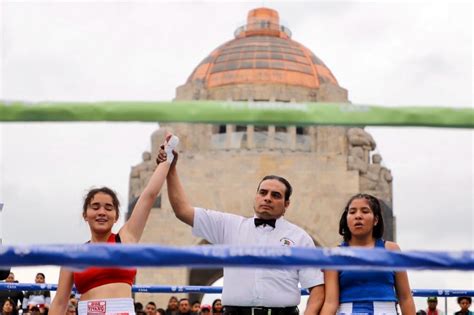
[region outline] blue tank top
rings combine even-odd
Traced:
[[[395,272],[391,271],[347,271],[339,271],[340,303],[367,301],[397,301],[395,289]],[[382,239],[377,239],[375,243],[375,247],[380,247],[385,248],[385,241]],[[350,246],[344,241],[341,246],[345,247]]]

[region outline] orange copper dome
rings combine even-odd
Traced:
[[[305,87],[315,89],[319,88],[321,83],[331,83],[338,86],[337,81],[325,64],[308,49],[301,44],[291,39],[291,33],[289,29],[279,24],[279,16],[277,11],[267,8],[258,8],[248,12],[247,24],[235,30],[235,38],[217,48],[197,66],[186,82],[202,82],[205,87],[210,89],[227,85],[238,84],[264,84],[273,83]]]

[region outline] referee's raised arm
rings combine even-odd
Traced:
[[[169,171],[167,177],[167,181],[168,197],[173,210],[177,218],[188,225],[193,226],[194,216],[194,209],[188,200],[183,187],[180,181],[177,171],[177,166],[178,154],[176,151],[172,151],[173,159],[171,163]],[[161,147],[158,155],[157,162],[161,163],[166,161],[169,157],[169,153],[166,152],[164,147]]]

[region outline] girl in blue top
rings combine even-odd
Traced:
[[[399,303],[402,313],[411,315],[416,313],[406,272],[364,271],[339,271],[325,270],[325,301],[321,313],[323,315],[346,314],[397,315],[396,303]],[[357,194],[350,199],[345,208],[340,220],[339,232],[345,240],[340,246],[352,246],[373,248],[378,247],[385,248],[389,250],[401,250],[396,243],[382,240],[384,225],[380,203],[377,198],[367,194]]]

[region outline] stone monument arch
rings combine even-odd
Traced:
[[[376,144],[372,136],[363,129],[331,126],[276,126],[188,124],[175,123],[163,125],[151,135],[151,156],[155,155],[164,137],[165,130],[170,130],[180,137],[179,174],[192,205],[226,211],[245,216],[253,216],[253,199],[259,182],[265,175],[274,174],[287,178],[294,188],[286,218],[306,230],[319,246],[334,246],[342,239],[338,234],[339,217],[347,200],[353,195],[360,192],[370,193],[380,198],[387,210],[384,217],[387,226],[385,239],[394,240],[394,219],[392,209],[392,176],[389,169],[383,166],[381,154],[373,154]],[[349,102],[347,90],[341,87],[328,67],[309,49],[292,39],[292,33],[287,27],[280,25],[278,12],[267,8],[260,8],[249,11],[247,24],[235,30],[234,38],[216,48],[195,68],[186,82],[176,90],[176,100],[226,100],[256,102]],[[151,214],[141,242],[177,246],[201,245],[203,241],[191,235],[191,229],[175,217],[168,200],[166,186]],[[140,269],[137,278],[137,284],[184,285],[207,285],[219,273],[194,270],[167,268],[163,269]],[[144,153],[142,162],[131,169],[129,201],[138,197],[154,166],[150,154]],[[152,300],[165,307],[170,294],[155,295],[138,294],[137,299],[144,302]]]

